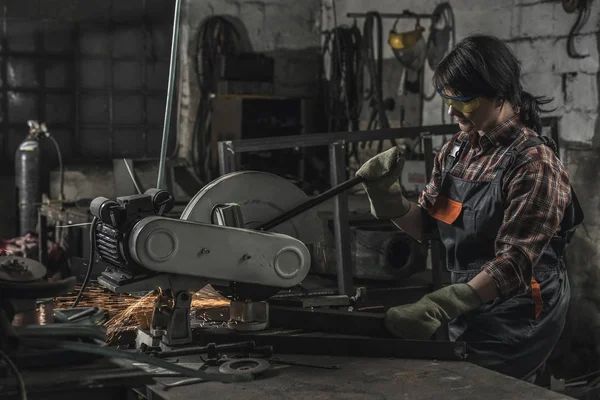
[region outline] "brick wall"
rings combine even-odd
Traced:
[[[592,0],[590,18],[575,40],[575,47],[579,53],[590,54],[586,59],[570,59],[566,51],[567,36],[578,15],[565,13],[560,1],[505,0],[449,0],[455,15],[457,41],[471,33],[485,33],[497,36],[508,43],[522,62],[524,88],[534,94],[555,97],[547,107],[557,109],[549,115],[561,116],[560,133],[563,159],[586,214],[585,226],[580,228],[569,251],[569,269],[572,292],[572,310],[562,343],[555,353],[555,364],[566,373],[576,374],[599,369],[600,364],[600,277],[600,185],[596,166],[600,161],[599,143],[600,131],[598,118],[599,100],[598,87],[600,19],[600,2]],[[354,22],[345,17],[347,12],[378,11],[382,13],[398,13],[406,9],[419,13],[431,13],[440,0],[407,0],[402,2],[393,0],[336,0],[337,24],[350,24]],[[436,98],[424,106],[423,125],[442,123],[440,98]],[[332,0],[322,0],[326,13],[323,17],[324,28],[333,26]],[[414,21],[402,20],[398,24],[398,32],[414,28]],[[427,93],[434,91],[430,81],[432,73],[428,68],[425,74]],[[384,19],[384,36],[395,21]],[[394,56],[386,45],[384,57],[390,59]],[[362,27],[362,19],[357,23]]]
[[[576,14],[568,14],[563,11],[560,1],[543,1],[521,0],[507,1],[485,0],[450,0],[455,16],[457,41],[471,33],[485,33],[495,35],[509,43],[517,56],[522,62],[524,87],[535,94],[551,96],[556,100],[547,107],[557,109],[552,115],[562,115],[561,136],[562,140],[591,145],[595,133],[598,110],[598,91],[597,76],[599,64],[597,35],[599,30],[600,6],[598,2],[593,2],[590,18],[575,41],[576,49],[582,53],[589,53],[590,57],[581,60],[569,59],[566,53],[567,35],[576,18]],[[420,13],[431,13],[440,0],[387,1],[347,0],[336,0],[338,24],[353,23],[345,16],[349,12],[363,12],[374,10],[383,13],[398,13],[406,9]],[[442,123],[440,112],[441,100],[437,98],[425,104],[423,119],[425,125]],[[397,31],[408,30],[414,28],[414,20],[399,20]],[[333,20],[330,0],[323,0],[324,5],[329,6],[324,25],[330,25]],[[430,81],[432,72],[426,67],[426,89],[428,93],[433,91]],[[384,36],[391,28],[395,20],[384,20]],[[388,59],[394,58],[389,47],[385,46],[384,57]],[[427,21],[421,21],[422,26],[428,27]],[[360,27],[363,21],[358,21]]]

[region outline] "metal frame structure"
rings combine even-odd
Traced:
[[[218,142],[219,170],[220,176],[237,170],[236,160],[239,153],[294,148],[302,148],[316,146],[329,146],[331,186],[335,186],[347,180],[346,169],[346,155],[345,146],[350,142],[363,142],[376,140],[409,139],[421,138],[423,145],[427,181],[431,178],[434,157],[433,148],[433,136],[452,135],[457,132],[457,127],[453,125],[434,125],[430,126],[384,129],[372,131],[361,131],[328,133],[227,141]],[[334,210],[334,224],[338,293],[350,296],[354,294],[351,257],[349,222],[348,196],[345,192],[335,197]],[[433,289],[439,288],[443,285],[442,281],[445,269],[442,244],[438,242],[432,244],[432,273]],[[559,145],[558,117],[542,118],[543,127],[549,128],[552,139]]]

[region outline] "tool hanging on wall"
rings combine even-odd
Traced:
[[[383,129],[391,128],[390,126],[386,111],[394,109],[394,104],[393,99],[383,99],[383,41],[382,18],[381,14],[377,12],[371,11],[365,14],[365,19],[363,27],[363,56],[366,61],[367,70],[369,78],[369,89],[365,100],[368,101],[371,108],[371,113],[367,129],[370,130],[378,128]],[[383,142],[379,141],[377,152],[382,152]],[[392,146],[397,146],[396,140],[390,140]]]
[[[567,53],[571,58],[578,59],[589,57],[589,54],[582,54],[577,52],[574,46],[575,37],[590,18],[591,11],[588,0],[563,0],[562,3],[564,11],[570,14],[579,11],[577,18],[569,33],[567,41]]]
[[[369,90],[366,100],[369,101],[372,108],[372,112],[376,115],[380,128],[386,129],[390,127],[386,113],[383,98],[383,48],[382,19],[379,13],[371,11],[367,12],[363,27],[363,34],[364,38],[363,45],[363,54],[366,61],[369,80]]]
[[[203,21],[199,29],[196,40],[196,76],[199,88],[200,97],[193,129],[193,160],[197,175],[205,181],[211,181],[211,163],[210,130],[212,111],[212,100],[217,90],[217,83],[215,78],[216,60],[218,55],[238,54],[242,51],[241,38],[240,34],[233,23],[225,17],[219,16],[212,16]]]
[[[398,33],[396,29],[399,19],[396,20],[388,36],[388,42],[397,61],[401,64],[402,68],[401,76],[397,91],[397,96],[402,97],[407,94],[407,75],[409,71],[414,71],[419,77],[426,58],[426,42],[423,35],[424,29],[420,24],[420,18],[416,16],[416,26],[412,31]],[[404,126],[405,114],[405,109],[403,105],[400,108],[400,118],[401,126]]]
[[[371,71],[377,73],[378,69],[370,67],[374,64],[373,49],[373,33],[374,21],[379,22],[379,31],[381,27],[381,19],[396,19],[394,26],[388,36],[388,42],[396,58],[405,69],[399,87],[398,95],[402,95],[408,89],[415,93],[420,93],[424,100],[431,101],[435,96],[435,90],[432,96],[424,95],[423,67],[426,59],[430,68],[434,69],[451,47],[456,44],[454,15],[448,2],[437,5],[432,14],[416,13],[406,10],[401,13],[379,13],[375,12],[359,13],[346,13],[347,18],[365,18],[364,30],[365,56],[370,76],[374,76]],[[369,123],[368,129],[375,129],[377,114],[380,109],[390,105],[383,101],[377,101],[376,93],[370,92],[369,97],[373,111]],[[414,31],[400,33],[396,32],[396,26],[399,19],[415,19],[417,22]],[[405,79],[406,69],[418,71],[419,78],[415,85],[410,85]],[[424,28],[420,26],[420,20],[431,19],[430,36],[425,40]],[[381,31],[377,32],[378,44],[381,45]],[[442,102],[442,120],[445,124],[445,114]],[[382,53],[378,45],[380,60]]]
[[[360,116],[362,111],[363,95],[363,75],[364,63],[362,51],[362,35],[355,23],[353,26],[336,26],[331,31],[325,32],[325,38],[322,55],[323,63],[323,72],[329,71],[329,76],[322,81],[327,81],[323,95],[325,99],[327,119],[328,132],[356,131],[360,129]],[[358,152],[355,143],[351,143],[347,148],[347,159],[353,157],[358,161]]]
[[[364,66],[361,49],[362,43],[362,34],[355,24],[353,27],[339,26],[325,33],[325,39],[323,49],[323,54],[324,70],[329,70],[328,82],[324,94],[326,98],[328,125],[328,132],[354,131],[359,130],[359,121],[362,108],[363,76],[360,72]]]
[[[456,38],[455,23],[453,11],[449,3],[441,3],[433,10],[429,36],[427,43],[427,63],[433,71],[446,55],[451,48],[455,46],[456,42]],[[425,82],[422,82],[423,90],[423,100],[430,101],[437,97],[435,88],[431,95],[427,95],[424,90]],[[442,124],[446,124],[446,109],[444,103],[440,101],[441,105],[441,118]]]
[[[445,56],[451,47],[453,47],[456,43],[454,15],[451,7],[449,3],[441,3],[433,10],[429,36],[427,42],[427,60],[429,66],[433,71]]]

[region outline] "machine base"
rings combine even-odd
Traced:
[[[263,301],[259,302],[253,302],[231,301],[229,312],[229,316],[228,327],[235,331],[244,332],[254,332],[266,329],[269,325],[269,307],[268,303]]]

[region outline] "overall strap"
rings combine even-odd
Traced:
[[[459,160],[466,143],[466,140],[456,139],[453,145],[453,147],[449,154],[448,154],[446,159],[444,175],[449,173]]]
[[[583,221],[584,215],[578,199],[572,186],[571,187],[571,200],[566,209],[561,222],[559,232],[551,239],[550,244],[556,254],[559,258],[563,258],[565,248],[571,241],[576,230]],[[557,158],[559,158],[558,149],[555,142],[549,137],[541,135],[529,138],[517,149],[513,149],[512,154],[506,156],[506,164],[503,159],[500,169],[507,169],[514,161],[518,155],[524,152],[529,148],[537,146],[541,144],[549,146],[553,151]]]
[[[530,137],[522,144],[511,149],[507,153],[502,159],[498,168],[498,172],[495,179],[498,181],[501,181],[505,172],[509,169],[516,160],[518,156],[526,151],[531,147],[535,147],[541,144],[544,144],[552,148],[553,151],[556,156],[559,157],[558,150],[556,145],[554,141],[550,138],[546,136],[536,136],[534,137]]]
[[[519,155],[531,148],[542,144],[551,147],[557,158],[559,157],[557,146],[551,138],[539,135],[539,136],[530,137],[522,144],[513,149],[507,154],[500,167],[497,177],[501,178],[504,173],[516,160]],[[530,285],[532,297],[534,304],[534,313],[536,320],[542,312],[544,303],[541,294],[541,287],[532,274]],[[564,254],[564,250],[568,242],[565,239],[563,232],[563,225],[565,218],[562,219],[560,232],[552,237],[549,244],[556,255],[558,259],[562,259]],[[568,205],[567,210],[572,209],[572,205]],[[573,233],[576,227],[572,227]],[[572,194],[573,192],[571,187]]]

